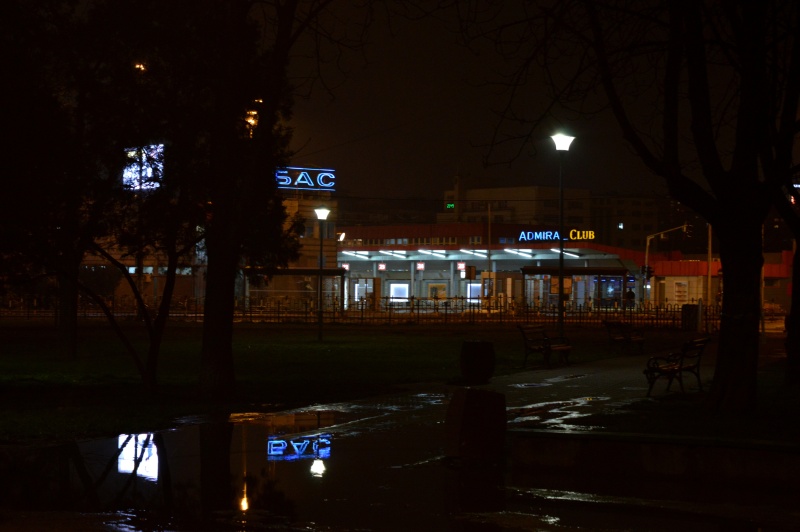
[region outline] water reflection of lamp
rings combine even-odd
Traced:
[[[248,511],[249,507],[249,503],[247,495],[247,468],[246,445],[246,425],[242,423],[242,446],[243,468],[243,493],[242,497],[240,501],[240,508],[242,512]]]
[[[310,471],[313,477],[322,477],[326,469],[323,460],[319,459],[314,459],[311,466]]]
[[[246,512],[249,508],[249,504],[247,494],[247,487],[246,478],[244,482],[243,495],[240,502],[240,509],[244,512]]]

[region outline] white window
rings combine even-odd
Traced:
[[[468,293],[468,303],[480,303],[481,299],[481,283],[469,283],[467,287]]]
[[[409,284],[405,283],[394,283],[390,285],[390,302],[393,304],[404,304],[408,302],[409,294]]]
[[[163,171],[163,162],[164,144],[159,144],[127,149],[126,154],[128,158],[128,163],[123,170],[123,185],[128,188],[135,190],[150,190],[159,188]]]

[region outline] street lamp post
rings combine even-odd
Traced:
[[[318,270],[317,298],[318,330],[318,340],[322,342],[323,336],[323,320],[322,297],[322,285],[324,260],[323,245],[323,225],[329,214],[330,210],[324,207],[320,207],[315,210],[318,221],[319,252],[318,263]]]
[[[675,231],[682,230],[685,234],[689,226],[685,222],[685,224],[649,235],[646,236],[645,256],[643,270],[642,272],[644,277],[643,288],[643,300],[645,305],[649,305],[650,295],[650,291],[646,288],[649,281],[649,276],[652,271],[649,264],[649,256],[650,242],[656,237]]]
[[[564,315],[565,311],[564,300],[564,206],[563,179],[563,161],[565,152],[567,152],[574,137],[561,134],[556,134],[551,137],[555,144],[556,149],[559,153],[559,253],[558,276],[558,336],[564,337]]]

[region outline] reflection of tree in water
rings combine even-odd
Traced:
[[[76,442],[70,444],[69,459],[77,475],[81,488],[81,493],[76,499],[72,500],[73,506],[89,511],[112,511],[121,508],[145,508],[149,510],[169,511],[172,505],[171,477],[163,437],[159,434],[146,434],[142,435],[128,434],[118,443],[116,452],[111,455],[98,475],[94,479]],[[158,480],[160,490],[156,491],[154,496],[147,496],[148,492],[152,494],[152,490],[138,490],[139,482],[147,482],[150,486],[150,481],[142,481],[140,469],[143,463],[158,455]],[[134,446],[133,459],[130,470],[125,474],[123,483],[112,492],[110,500],[102,496],[113,482],[113,478],[118,476],[120,459],[128,446]],[[136,519],[135,513],[132,517]]]
[[[119,446],[117,453],[113,462],[108,464],[106,469],[97,481],[97,486],[99,486],[110,472],[112,467],[116,464],[119,456],[128,445],[134,445],[134,461],[132,469],[129,473],[125,482],[120,490],[112,501],[109,506],[113,509],[119,507],[126,499],[127,494],[131,489],[136,487],[136,483],[139,475],[139,469],[142,463],[145,459],[150,451],[151,446],[152,434],[146,434],[145,438],[141,445],[138,445],[137,436],[129,434],[123,444]],[[131,497],[133,504],[147,502],[142,499],[140,492],[134,491]]]
[[[194,426],[199,449],[199,463],[191,453],[189,464],[182,464],[178,457],[191,450],[169,444],[176,441],[161,433],[130,435],[88,445],[72,442],[62,445],[10,450],[0,460],[0,498],[4,507],[18,510],[50,510],[92,512],[122,512],[113,517],[116,523],[134,530],[239,530],[265,526],[287,524],[297,520],[296,504],[281,491],[270,464],[259,467],[242,478],[242,472],[231,468],[233,424],[221,421]],[[158,455],[157,480],[142,478],[146,458],[151,455]],[[250,509],[243,513],[239,507],[245,480]],[[185,470],[189,465],[195,474],[183,480],[174,475],[175,471]],[[124,472],[119,469],[120,460],[135,446],[136,452],[131,454]]]
[[[287,498],[285,493],[277,489],[278,482],[270,475],[268,471],[262,469],[257,477],[250,475],[247,476],[248,494],[252,488],[254,495],[253,502],[253,506],[259,513],[262,518],[269,518],[268,522],[273,523],[283,522],[290,523],[297,520],[297,516],[296,507],[295,503]]]
[[[203,423],[199,430],[200,442],[200,477],[201,507],[204,514],[216,511],[225,510],[235,507],[235,496],[231,482],[232,477],[230,463],[231,442],[233,427],[230,423],[224,422]]]
[[[245,478],[234,475],[231,469],[232,439],[234,424],[224,421],[200,425],[201,504],[202,512],[207,523],[213,522],[215,526],[236,529],[246,523],[250,526],[257,524],[262,525],[291,522],[296,519],[296,512],[294,503],[286,498],[284,493],[276,489],[277,483],[265,468],[253,475],[243,467]],[[248,511],[240,510],[241,498],[244,492],[248,498]],[[247,452],[246,441],[243,441],[243,453]]]

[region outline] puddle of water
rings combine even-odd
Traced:
[[[535,509],[535,513],[529,514],[533,523],[539,522],[551,524],[560,530],[648,530],[653,532],[683,530],[769,530],[779,532],[796,530],[797,518],[796,512],[761,501],[744,505],[678,500],[653,499],[647,498],[647,489],[635,495],[621,496],[588,492],[541,488],[525,488],[513,487],[508,490],[513,493],[511,500],[517,503],[508,510],[517,510],[514,514],[519,515],[525,510]]]
[[[507,470],[478,464],[460,467],[444,457],[446,395],[439,394],[419,395],[386,400],[378,405],[347,403],[270,414],[238,413],[223,421],[181,425],[170,431],[124,435],[115,438],[0,453],[0,527],[12,530],[106,531],[203,530],[247,532],[253,530],[507,530],[556,527],[566,529],[578,522],[585,530],[616,522],[630,510],[604,499],[606,516],[585,507],[596,500],[508,486],[517,465],[509,462]],[[508,410],[514,424],[528,422],[574,432],[594,429],[573,424],[593,405],[609,403],[609,397],[584,397],[571,400],[538,403]]]
[[[237,413],[222,422],[191,424],[185,418],[176,429],[154,433],[124,434],[114,438],[34,449],[19,449],[18,460],[0,460],[0,495],[4,509],[0,523],[13,519],[12,508],[25,522],[16,522],[18,529],[37,529],[30,517],[17,512],[54,510],[98,518],[98,530],[260,530],[274,526],[311,530],[323,523],[328,527],[382,528],[380,523],[389,522],[388,529],[411,528],[421,520],[437,522],[446,529],[450,514],[432,494],[445,492],[450,473],[442,463],[444,435],[444,394],[421,394],[378,405],[342,404],[276,413]],[[399,442],[395,430],[402,423],[406,436]],[[441,410],[441,415],[420,415],[431,408]],[[62,529],[43,524],[38,529]]]
[[[588,417],[592,412],[587,410],[596,408],[599,404],[609,404],[610,397],[582,397],[567,401],[544,402],[508,409],[509,423],[517,427],[530,427],[541,426],[548,429],[567,431],[583,431],[602,430],[602,427],[583,425],[576,425],[571,422],[577,419]]]

